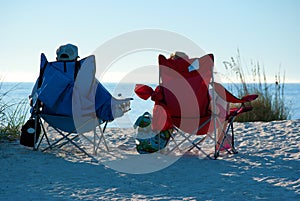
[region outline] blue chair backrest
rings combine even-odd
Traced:
[[[38,98],[43,104],[43,108],[42,113],[45,114],[67,116],[72,116],[72,99],[74,86],[77,84],[77,89],[84,85],[89,85],[83,87],[93,86],[95,88],[92,99],[95,109],[94,111],[99,110],[99,113],[103,113],[100,109],[106,102],[110,102],[111,98],[111,94],[107,91],[95,77],[96,67],[95,56],[91,55],[78,61],[62,61],[48,62],[46,56],[43,54],[41,54],[40,71],[40,77],[37,81],[37,90]],[[80,82],[76,80],[77,76],[81,77],[80,78]],[[81,96],[86,96],[85,90],[80,91],[84,91],[84,95],[78,94]],[[109,111],[104,114],[110,115],[111,111]],[[89,69],[87,74],[83,69]],[[106,117],[102,117],[102,119],[106,119]],[[86,75],[81,75],[85,73]],[[87,97],[90,99],[92,97]],[[108,119],[112,117],[107,117]]]

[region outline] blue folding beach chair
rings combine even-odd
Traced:
[[[68,144],[72,144],[80,151],[93,159],[97,152],[105,150],[108,151],[108,147],[105,141],[104,134],[107,124],[116,117],[113,113],[111,104],[113,99],[111,95],[99,82],[95,77],[96,64],[94,56],[89,56],[80,60],[48,62],[44,54],[41,55],[40,74],[35,85],[31,96],[32,100],[32,106],[31,110],[32,116],[35,120],[35,130],[39,130],[36,128],[41,125],[41,134],[37,141],[34,136],[34,150],[40,149],[43,151],[55,148],[60,148]],[[93,152],[87,151],[81,146],[78,136],[88,142],[92,147],[88,148]],[[59,138],[53,140],[49,136],[49,127],[53,129],[50,132],[57,131]],[[46,130],[45,123],[49,125],[48,130]],[[90,133],[88,138],[84,133]],[[40,146],[43,144],[43,148]]]

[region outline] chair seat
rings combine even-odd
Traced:
[[[52,115],[46,114],[41,114],[41,116],[51,127],[56,128],[65,132],[74,133],[83,133],[93,131],[96,126],[102,123],[103,123],[103,121],[92,118],[91,119],[86,121],[80,125],[75,126],[74,120],[73,117],[67,116]]]

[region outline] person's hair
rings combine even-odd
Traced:
[[[171,60],[172,59],[176,59],[180,58],[184,59],[188,59],[187,53],[186,55],[184,52],[177,51],[173,53],[170,55]]]

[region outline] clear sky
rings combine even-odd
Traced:
[[[224,71],[223,61],[228,61],[232,57],[236,56],[238,48],[243,62],[247,65],[252,61],[258,61],[264,67],[270,82],[275,81],[274,77],[276,73],[285,71],[286,82],[300,82],[300,1],[296,0],[231,0],[215,1],[189,0],[185,1],[169,0],[153,0],[149,1],[135,0],[120,1],[110,0],[86,1],[64,0],[29,0],[23,1],[15,0],[1,1],[0,24],[1,28],[0,35],[0,73],[5,81],[34,81],[38,73],[40,53],[44,52],[50,60],[55,60],[55,52],[60,44],[73,43],[79,47],[79,54],[83,57],[93,53],[95,49],[105,42],[121,34],[142,29],[159,29],[171,31],[184,36],[195,42],[206,52],[211,52],[215,54],[216,68],[220,72]],[[156,57],[151,59],[156,63]]]

